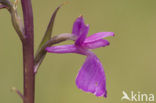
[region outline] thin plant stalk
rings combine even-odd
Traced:
[[[23,61],[24,77],[24,98],[25,98],[23,102],[24,103],[34,103],[35,91],[35,83],[34,66],[34,35],[33,18],[33,13],[32,9],[31,0],[21,0],[23,12],[24,22],[24,33],[25,37],[23,41],[22,40],[23,52]]]

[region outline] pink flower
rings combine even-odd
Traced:
[[[51,53],[75,53],[85,55],[86,57],[85,63],[84,63],[79,72],[76,79],[76,83],[77,87],[86,92],[90,92],[96,95],[97,96],[102,96],[107,97],[106,83],[106,79],[104,70],[102,65],[100,61],[94,53],[89,50],[92,49],[96,49],[94,48],[104,47],[109,45],[109,43],[107,40],[101,39],[110,36],[114,36],[114,33],[112,32],[102,32],[96,33],[88,37],[87,36],[89,30],[89,26],[85,24],[82,16],[81,16],[77,18],[73,25],[73,29],[72,34],[76,36],[77,38],[77,39],[73,45],[67,45],[57,46],[47,47],[46,50]]]

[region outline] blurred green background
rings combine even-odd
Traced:
[[[99,98],[89,93],[86,93],[78,89],[75,84],[75,78],[77,74],[85,59],[85,57],[80,55],[74,54],[48,54],[40,68],[38,73],[36,77],[36,103],[121,103],[122,91],[124,90],[128,92],[132,91],[136,92],[140,91],[142,93],[156,93],[156,84],[155,80],[156,76],[156,14],[156,0],[87,0],[67,0],[70,2],[61,8],[56,18],[54,30],[53,34],[56,35],[60,33],[64,33],[71,32],[73,21],[81,14],[85,17],[85,22],[89,24],[90,28],[89,35],[97,32],[104,31],[110,31],[115,32],[116,36],[107,38],[110,42],[110,46],[104,48],[100,48],[95,50],[94,51],[100,59],[104,67],[106,73],[107,81],[108,98],[99,97]],[[18,89],[22,91],[23,84],[23,78],[21,44],[19,39],[11,24],[10,16],[7,10],[0,10],[0,79],[0,103],[22,103],[22,101],[15,92],[11,92],[10,88],[13,86],[17,87]],[[57,6],[66,1],[64,0],[32,0],[34,15],[35,37],[35,51],[45,31],[47,25],[49,21],[51,15]],[[21,9],[19,2],[19,12],[22,16],[20,9]],[[60,43],[63,44],[72,43],[70,42]],[[126,101],[122,101],[122,103],[126,103]]]

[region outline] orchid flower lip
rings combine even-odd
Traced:
[[[106,80],[105,75],[102,64],[101,63],[94,53],[93,53],[89,51],[90,53],[91,54],[87,56],[86,59],[85,63],[83,65],[80,70],[78,76],[77,74],[76,83],[77,87],[82,90],[86,92],[88,92],[92,93],[97,96],[97,97],[102,96],[106,97],[107,93],[106,88]]]

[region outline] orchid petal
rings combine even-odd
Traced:
[[[75,20],[75,21],[73,25],[73,29],[72,34],[77,36],[77,40],[76,40],[75,44],[79,46],[83,43],[86,38],[87,34],[88,34],[89,26],[84,23],[84,20],[82,16],[81,16],[79,17]]]
[[[107,96],[106,85],[106,79],[103,67],[102,66],[102,65],[97,57],[92,52],[92,55],[88,56],[87,57],[85,62],[80,70],[76,79],[76,83],[77,87],[86,92],[90,92],[96,95],[97,96],[102,96],[106,97]]]
[[[75,21],[73,25],[72,34],[78,36],[79,36],[81,31],[82,27],[84,27],[85,23],[84,25],[84,20],[82,16],[78,17]]]
[[[47,52],[54,53],[77,53],[77,48],[73,45],[63,45],[61,46],[57,46],[47,47],[46,50]]]
[[[92,42],[106,37],[112,36],[116,35],[112,32],[98,32],[100,33],[96,33],[90,36],[85,39],[85,42]]]
[[[89,29],[89,25],[84,25],[84,27],[82,27],[80,34],[75,43],[75,45],[81,46],[85,40],[87,36]]]
[[[93,49],[107,46],[109,45],[109,42],[107,40],[101,39],[96,41],[90,42],[84,42],[82,45],[83,48],[89,49]]]

